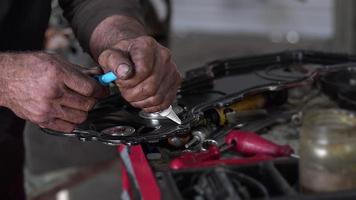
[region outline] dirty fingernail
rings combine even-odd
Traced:
[[[124,79],[128,78],[129,73],[130,71],[130,67],[126,64],[120,64],[118,67],[116,72],[119,77],[119,78]]]

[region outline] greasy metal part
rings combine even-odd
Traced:
[[[152,131],[145,134],[134,134],[130,136],[115,136],[103,134],[94,130],[75,129],[71,134],[63,134],[62,132],[58,132],[46,129],[44,131],[50,134],[73,137],[76,136],[82,141],[94,141],[92,140],[100,141],[104,143],[112,145],[125,144],[135,144],[145,142],[149,142],[154,143],[173,135],[177,135],[187,133],[193,127],[199,125],[200,121],[204,119],[204,111],[216,108],[226,107],[247,97],[270,92],[284,90],[313,83],[320,75],[327,72],[341,70],[339,69],[351,68],[350,64],[345,64],[326,68],[315,72],[314,72],[304,79],[287,83],[276,83],[254,87],[235,93],[225,96],[214,101],[201,104],[194,107],[188,112],[184,116],[182,125],[162,124],[153,124],[147,123],[152,127]],[[281,119],[281,115],[280,113],[274,118],[267,120],[263,123],[252,125],[249,123],[253,130],[260,129],[256,127],[265,127],[265,124],[276,123],[276,119]],[[286,113],[289,117],[297,111],[290,111]],[[195,140],[199,140],[199,136],[196,136]]]
[[[317,69],[304,77],[298,80],[286,82],[278,82],[269,84],[261,85],[243,90],[238,92],[227,95],[216,100],[211,102],[204,103],[194,107],[191,111],[193,114],[197,115],[201,112],[210,109],[218,108],[227,107],[248,97],[256,95],[270,92],[286,90],[298,87],[307,86],[313,83],[325,74],[342,70],[356,71],[356,63],[345,63],[343,64],[331,65],[329,66],[327,65]]]
[[[219,117],[219,125],[221,125],[221,126],[228,122],[227,115],[228,113],[235,112],[246,111],[250,110],[261,109],[266,103],[266,97],[260,94],[256,95],[247,97],[241,101],[234,103],[226,107],[217,108],[214,110],[218,113]]]
[[[176,148],[183,146],[184,144],[181,138],[177,137],[178,136],[175,136],[168,138],[168,143],[172,146]]]
[[[291,118],[291,123],[296,126],[301,126],[302,124],[302,112],[298,112],[298,113],[292,115]]]
[[[188,148],[199,142],[203,141],[205,139],[205,135],[203,133],[199,132],[194,132],[192,133],[193,137],[186,145],[185,143],[185,148]]]
[[[214,140],[210,139],[207,139],[203,141],[201,146],[201,150],[204,151],[205,151],[212,145],[218,146],[218,142]]]
[[[163,139],[173,135],[178,135],[181,133],[185,134],[190,128],[190,125],[187,123],[179,126],[167,127],[160,126],[150,132],[146,134],[133,134],[129,136],[124,136],[112,135],[104,134],[98,131],[92,130],[85,130],[77,128],[68,134],[64,134],[60,132],[47,129],[41,129],[45,132],[52,135],[68,137],[76,137],[82,141],[98,141],[108,145],[130,144],[130,145],[142,143],[144,142],[149,143],[154,143],[158,142]]]
[[[356,62],[356,57],[352,55],[320,52],[300,50],[292,50],[290,51],[286,51],[258,56],[254,56],[239,58],[222,59],[213,61],[203,66],[187,72],[186,76],[188,81],[183,81],[181,91],[184,92],[191,90],[198,90],[212,82],[212,80],[222,77],[237,74],[247,73],[263,69],[269,66],[277,65],[284,66],[282,65],[301,64],[316,64],[323,65],[323,69],[327,65],[331,66],[343,63],[349,63]],[[205,77],[200,84],[193,81],[201,78],[201,77]],[[192,82],[193,84],[188,84]]]
[[[254,120],[262,117],[266,117],[268,114],[267,110],[263,109],[257,109],[255,110],[242,111],[232,112],[226,113],[226,118],[228,123],[233,124],[237,124],[240,122],[248,121],[250,120]]]
[[[160,115],[160,114],[156,112],[157,113],[150,113],[144,112],[142,109],[139,113],[139,115],[141,118],[148,119],[158,120],[161,119],[165,119],[167,118]],[[181,106],[177,105],[173,105],[172,108],[174,112],[178,115],[180,115],[183,111],[184,113],[184,109]]]
[[[302,78],[293,81],[273,82],[269,84],[261,85],[226,95],[220,98],[194,106],[188,110],[184,109],[179,115],[182,120],[182,124],[178,125],[163,119],[158,119],[156,115],[152,116],[143,115],[136,111],[127,104],[123,106],[121,104],[106,107],[106,104],[100,104],[99,108],[94,110],[93,121],[89,121],[88,124],[80,125],[71,134],[67,134],[46,129],[43,130],[50,134],[69,137],[76,137],[83,141],[90,141],[94,140],[113,145],[124,144],[135,144],[144,142],[155,143],[161,140],[176,136],[183,135],[205,123],[204,112],[210,109],[217,109],[229,106],[252,96],[275,91],[280,91],[312,84],[323,74],[344,69],[354,70],[356,64],[350,63],[339,65],[326,65],[345,62],[345,60],[352,61],[356,61],[355,57],[347,57],[337,54],[327,54],[304,51],[293,51],[280,54],[273,54],[260,57],[256,57],[222,60],[209,63],[204,67],[191,73],[186,75],[192,80],[196,77],[200,77],[199,73],[208,74],[210,81],[220,77],[244,71],[252,71],[258,69],[262,69],[269,65],[272,65],[277,63],[289,65],[291,63],[301,64],[307,62],[319,64],[323,66],[307,74]],[[127,136],[110,135],[101,133],[103,129],[121,124],[134,127],[136,132],[131,135]],[[235,127],[237,124],[229,124],[222,128],[217,134],[208,137],[216,138],[225,131]],[[244,122],[238,123],[255,130],[264,127],[249,121],[248,123]],[[118,114],[121,118],[117,120],[117,115],[114,111],[119,105],[121,106],[125,115],[129,112],[128,117]],[[264,124],[272,124],[281,119],[280,114],[274,113],[276,117],[272,120],[266,120]],[[281,111],[282,115],[287,118],[298,111]],[[102,112],[98,114],[94,113],[106,108],[109,112]],[[183,95],[187,88],[182,87],[180,91]],[[94,123],[93,128],[90,123]],[[196,87],[191,87],[196,90]]]
[[[197,143],[201,143],[207,138],[208,134],[208,130],[205,128],[199,128],[194,130],[193,129],[192,134],[193,138],[186,144],[185,143],[185,148],[188,148],[192,146]]]
[[[193,136],[193,137],[186,145],[185,143],[185,148],[188,148],[192,146],[196,143],[200,141],[200,138],[197,136]]]
[[[320,71],[313,73],[302,80],[286,83],[275,83],[251,88],[225,96],[214,101],[201,104],[194,107],[184,116],[182,125],[162,124],[157,124],[153,125],[149,123],[148,125],[152,126],[152,131],[146,134],[134,134],[130,136],[116,136],[104,134],[94,130],[75,129],[71,134],[65,134],[47,129],[45,132],[52,134],[71,137],[76,136],[82,141],[90,141],[94,140],[103,142],[110,145],[127,144],[135,144],[145,142],[158,142],[158,141],[173,135],[177,135],[188,132],[193,127],[199,125],[199,123],[204,117],[204,111],[215,108],[226,107],[247,97],[256,95],[268,92],[284,90],[313,83],[320,74]],[[197,141],[201,139],[200,135],[197,134],[196,139]],[[330,68],[331,70],[335,70],[335,68]],[[350,68],[350,65],[345,66]]]
[[[129,136],[133,134],[134,132],[135,134],[135,128],[128,126],[115,126],[113,127],[107,128],[101,131],[101,133],[113,136]]]
[[[294,82],[281,84],[277,83],[278,84],[270,84],[251,88],[243,90],[243,91],[228,95],[222,98],[220,98],[212,102],[201,104],[195,107],[191,110],[192,115],[202,115],[202,112],[211,109],[222,107],[226,107],[234,103],[242,100],[246,97],[251,96],[258,94],[271,92],[274,91],[278,91],[292,88],[300,86],[307,84],[311,84],[314,80],[316,74],[313,74],[313,75],[309,77],[298,82]]]
[[[160,119],[164,119],[164,117],[160,116],[159,113],[149,113],[145,112],[142,110],[139,112],[139,116],[146,119],[152,119],[156,120]]]
[[[183,146],[187,143],[188,143],[191,137],[188,133],[187,135],[177,136],[173,136],[168,138],[167,140],[168,144],[176,148],[179,148]]]

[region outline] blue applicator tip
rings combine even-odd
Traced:
[[[99,75],[95,77],[99,82],[101,84],[105,86],[109,85],[109,84],[117,79],[116,75],[112,72],[107,72],[107,73],[100,75]]]

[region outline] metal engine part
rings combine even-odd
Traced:
[[[187,78],[182,85],[177,101],[187,107],[173,107],[174,110],[182,120],[182,124],[178,125],[169,120],[163,119],[157,114],[147,114],[131,106],[118,94],[112,96],[98,104],[95,109],[90,112],[87,121],[80,125],[70,134],[65,134],[51,130],[43,129],[47,133],[61,136],[76,137],[84,141],[99,141],[108,144],[114,145],[123,144],[156,143],[177,136],[185,135],[202,126],[209,127],[209,122],[204,114],[207,110],[228,107],[249,97],[279,91],[283,91],[301,87],[309,86],[319,82],[320,77],[328,73],[343,70],[350,70],[355,69],[355,65],[351,63],[336,65],[331,64],[342,63],[337,55],[322,54],[315,54],[315,52],[294,51],[285,53],[266,55],[262,57],[243,59],[232,59],[220,60],[209,63],[203,67],[193,70],[187,74]],[[241,89],[236,89],[232,92],[220,92],[218,87],[215,88],[215,84],[218,85],[217,79],[234,75],[239,75],[246,72],[259,78],[262,83],[244,87]],[[217,125],[217,130],[213,130],[208,133],[206,138],[200,137],[204,140],[210,139],[215,139],[223,135],[228,130],[237,127],[232,119],[230,123]],[[288,71],[288,67],[308,67],[307,62],[317,64],[306,71],[307,73],[300,73],[295,76],[291,76],[285,73],[276,73],[280,70]],[[264,70],[268,72],[268,66],[273,66],[273,77],[268,73],[264,73],[265,77],[253,72]],[[209,80],[211,88],[207,88],[205,83],[196,82],[197,78],[202,81]],[[253,120],[246,123],[238,122],[248,126],[253,126]],[[193,89],[205,95],[195,95],[198,93],[191,93]],[[234,84],[225,82],[224,87],[229,87]],[[171,142],[177,145],[182,145],[174,139]],[[304,96],[298,93],[294,95],[298,98]],[[117,126],[131,127],[124,130]],[[208,79],[199,79],[200,76],[208,77]],[[216,95],[213,99],[208,96],[212,94]],[[203,86],[204,90],[198,87]],[[257,64],[252,65],[252,61]],[[293,112],[287,114],[294,114]]]
[[[113,127],[107,128],[101,131],[101,133],[113,136],[129,136],[133,134],[134,132],[135,134],[135,128],[128,126],[115,126]]]

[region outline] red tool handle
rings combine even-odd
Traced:
[[[218,159],[220,158],[220,154],[218,146],[212,145],[208,148],[208,150],[204,152],[191,152],[185,153],[180,156],[177,158],[173,159],[170,163],[170,168],[173,169],[179,169],[186,168],[190,166],[198,164],[208,160],[213,160]]]
[[[233,145],[234,150],[247,156],[258,155],[262,154],[271,156],[276,157],[290,156],[295,151],[288,145],[279,145],[265,139],[254,132],[242,131],[232,130],[234,131],[229,132],[225,139],[225,143],[229,145]]]
[[[218,165],[237,165],[254,164],[260,162],[274,159],[273,157],[266,155],[256,155],[256,156],[245,158],[222,159],[212,160],[208,160],[198,163],[186,163],[185,165],[175,166],[175,168],[174,169],[171,165],[171,169],[179,170],[180,169],[186,169],[208,167],[210,167]]]

